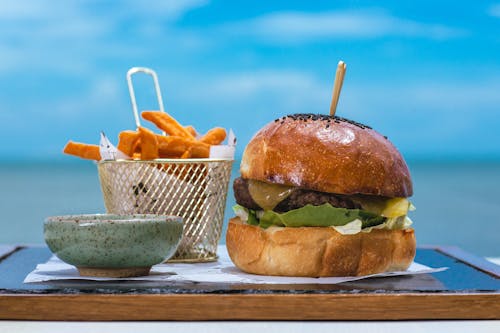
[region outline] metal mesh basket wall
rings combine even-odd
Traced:
[[[184,228],[183,237],[176,253],[170,260],[177,261],[211,261],[217,258],[216,251],[218,242],[221,236],[228,184],[230,180],[232,160],[199,159],[194,160],[162,159],[150,161],[133,161],[129,160],[103,161],[98,163],[98,171],[106,209],[108,213],[125,214],[144,213],[182,216],[184,220]]]

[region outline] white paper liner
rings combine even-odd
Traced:
[[[210,150],[209,155],[210,158],[215,158],[234,159],[236,144],[237,139],[231,128],[229,132],[226,145],[214,145],[210,146]]]
[[[406,271],[382,273],[364,276],[350,277],[333,277],[311,278],[264,276],[244,273],[235,267],[228,256],[225,246],[218,246],[218,252],[219,258],[217,262],[192,264],[174,263],[159,264],[152,267],[150,275],[146,276],[129,278],[112,278],[80,276],[76,268],[63,262],[55,256],[51,257],[48,262],[37,265],[36,269],[27,275],[23,283],[47,283],[60,281],[77,280],[100,281],[138,281],[165,282],[165,284],[190,283],[214,283],[237,284],[335,284],[375,277],[412,275],[434,273],[444,271],[448,267],[433,268],[414,262]]]
[[[109,140],[102,131],[101,133],[100,138],[99,148],[100,150],[101,160],[108,160],[125,159],[129,159],[131,158],[116,148]]]

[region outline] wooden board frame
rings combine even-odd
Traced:
[[[284,292],[256,294],[233,292],[203,294],[197,293],[121,294],[58,294],[0,293],[0,319],[9,320],[63,320],[96,321],[186,320],[385,320],[500,319],[500,291],[496,292],[457,293],[439,292],[412,292],[390,293],[365,292],[359,293],[288,293]],[[478,269],[494,277],[499,278],[498,266],[453,247],[425,247],[433,249]]]
[[[433,294],[418,294],[271,294],[244,295],[238,294],[221,294],[199,295],[190,294],[126,295],[0,295],[0,319],[21,320],[59,320],[102,321],[119,320],[123,321],[154,320],[411,320],[434,319],[500,319],[500,308],[499,295],[483,294],[466,295],[454,294]]]

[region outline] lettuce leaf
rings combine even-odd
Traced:
[[[361,231],[365,232],[369,232],[374,229],[398,230],[401,230],[409,228],[413,223],[411,219],[407,216],[400,216],[396,218],[391,218],[387,219],[384,223],[371,227],[366,228]]]
[[[343,235],[350,235],[359,233],[362,229],[362,223],[363,222],[358,219],[355,220],[350,222],[342,226],[335,226],[331,227],[333,228],[338,232]]]
[[[234,205],[233,208],[234,213],[243,221],[251,225],[255,225],[255,226],[259,225],[259,221],[254,210],[250,210],[244,207],[239,205]]]
[[[365,228],[378,225],[384,223],[387,219],[379,215],[358,209],[350,209],[334,207],[328,203],[318,206],[314,206],[309,204],[303,207],[283,213],[279,213],[269,210],[265,211],[257,218],[257,212],[249,210],[237,205],[233,208],[236,214],[249,224],[256,225],[256,221],[263,228],[267,228],[270,226],[294,227],[315,226],[323,227],[334,226],[343,226],[350,222],[357,220],[361,220],[361,227]],[[241,212],[241,208],[245,210],[245,214]]]
[[[388,218],[384,223],[373,226],[372,227],[362,228],[362,222],[357,219],[342,226],[333,226],[334,229],[341,234],[345,235],[349,235],[354,234],[361,232],[370,233],[373,229],[396,230],[401,230],[409,228],[413,222],[412,222],[410,218],[406,216],[400,216],[396,218]]]

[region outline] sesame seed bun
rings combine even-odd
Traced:
[[[408,197],[413,194],[412,183],[407,165],[399,152],[388,139],[369,127],[343,118],[318,115],[305,114],[288,116],[276,120],[268,124],[255,134],[247,146],[243,154],[240,170],[242,178],[258,180],[270,183],[289,185],[323,192],[345,194],[363,194],[390,197]]]

